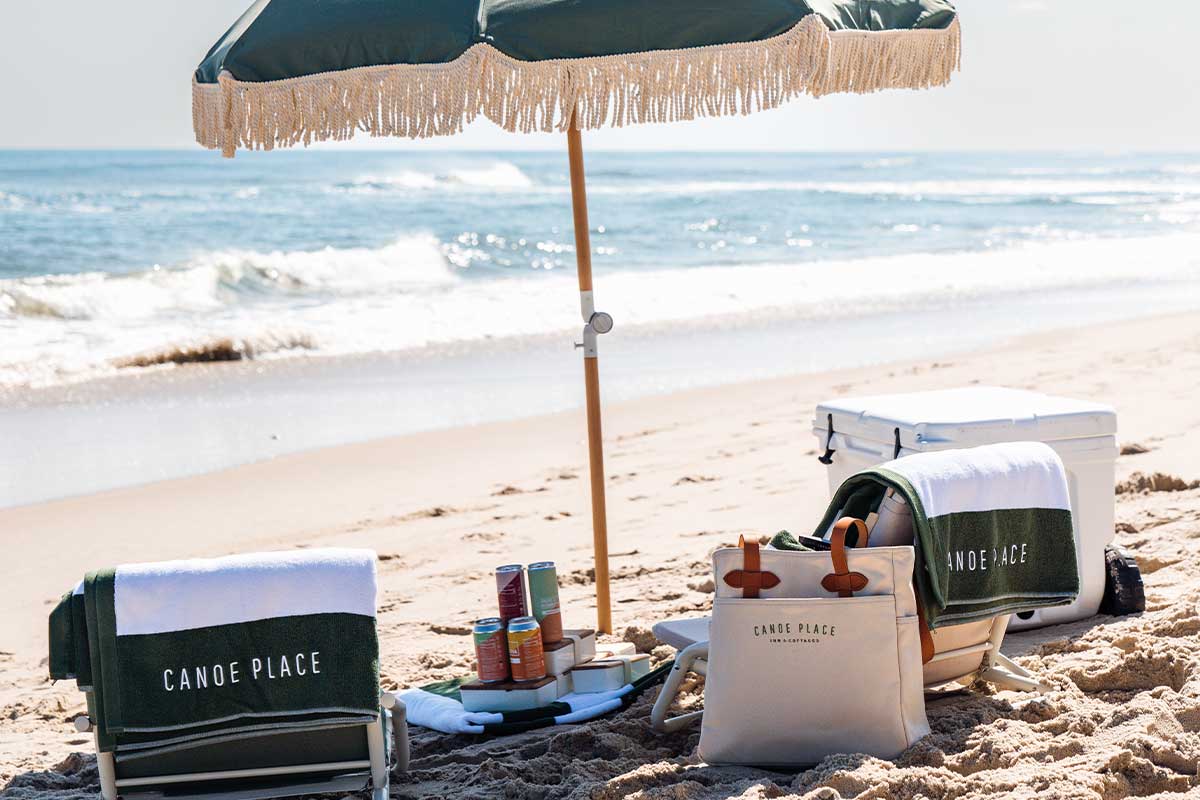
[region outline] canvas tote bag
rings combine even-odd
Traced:
[[[754,541],[716,551],[713,556],[716,591],[711,628],[699,755],[708,763],[791,767],[814,764],[830,754],[859,752],[890,759],[929,732],[923,698],[922,645],[912,580],[915,558],[913,546],[846,548],[846,532],[853,526],[863,546],[868,532],[860,519],[844,518],[834,526],[830,551],[804,552],[762,549]]]

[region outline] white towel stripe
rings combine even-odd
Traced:
[[[118,636],[162,633],[275,618],[324,613],[348,613],[374,617],[376,612],[376,557],[373,551],[360,549],[330,548],[239,555],[212,559],[196,559],[118,566],[115,575],[114,601]]]
[[[1042,442],[1014,442],[964,449],[918,453],[879,466],[904,476],[910,482],[921,499],[927,519],[954,513],[1033,508],[1070,510],[1069,490],[1062,461],[1052,448]]]

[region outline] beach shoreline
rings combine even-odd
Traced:
[[[0,783],[51,768],[91,744],[68,724],[82,708],[81,696],[67,684],[50,685],[45,676],[45,620],[52,603],[89,570],[124,562],[296,547],[339,545],[370,547],[379,552],[381,664],[386,685],[407,686],[469,672],[467,625],[495,600],[490,573],[495,564],[551,559],[559,564],[566,622],[574,627],[594,624],[584,413],[577,409],[523,419],[452,428],[310,450],[206,474],[0,510],[0,530],[13,557],[6,571],[6,612],[0,619],[0,709],[9,721],[0,732]],[[814,404],[830,397],[940,388],[981,383],[1027,388],[1111,404],[1118,410],[1120,443],[1142,447],[1118,459],[1118,482],[1137,472],[1200,479],[1200,414],[1194,401],[1195,376],[1200,374],[1200,313],[1193,312],[1040,333],[950,356],[734,383],[606,404],[604,416],[614,603],[618,635],[644,640],[648,626],[661,618],[704,611],[712,596],[703,584],[709,550],[742,534],[769,534],[781,528],[805,530],[823,511],[828,492],[810,429]],[[1156,613],[1186,607],[1193,620],[1200,597],[1200,490],[1122,496],[1117,515],[1147,566],[1147,594]],[[1155,641],[1156,654],[1171,645],[1178,670],[1167,680],[1176,727],[1194,732],[1200,709],[1200,652],[1189,644]],[[1044,667],[1058,657],[1066,637],[1097,637],[1095,622],[1009,636],[1004,650]],[[674,738],[660,770],[682,772],[690,739]],[[1012,767],[1018,785],[1037,783],[1033,756]],[[1089,770],[1100,771],[1104,760],[1085,741],[1077,755]],[[1120,625],[1160,639],[1150,615]],[[1136,534],[1150,518],[1164,520],[1156,537]],[[1107,638],[1094,657],[1116,658]],[[1161,792],[1185,779],[1160,776]],[[732,770],[732,783],[762,779]],[[1155,687],[1130,684],[1127,691],[1153,693]],[[1008,713],[993,710],[989,726]],[[1071,661],[1055,675],[1071,675]]]
[[[579,356],[571,345],[579,334],[566,332],[433,345],[409,350],[330,354],[318,351],[288,356],[122,369],[113,374],[37,388],[0,387],[0,441],[6,442],[6,458],[0,461],[0,509],[202,474],[326,447],[578,410],[584,404]],[[710,387],[806,375],[882,366],[895,361],[935,361],[1054,336],[1056,331],[1187,312],[1200,304],[1195,284],[1149,284],[1138,288],[1118,285],[1052,293],[1016,292],[1002,299],[947,300],[911,309],[827,316],[793,308],[692,319],[669,325],[619,321],[619,331],[602,339],[601,374],[606,405]]]

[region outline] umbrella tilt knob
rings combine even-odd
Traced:
[[[588,322],[589,326],[598,334],[604,334],[611,331],[614,324],[612,316],[605,312],[597,312],[593,313]]]

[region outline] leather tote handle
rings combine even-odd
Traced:
[[[849,571],[845,545],[846,533],[852,526],[855,530],[859,541],[866,545],[869,535],[864,520],[851,517],[843,517],[837,521],[831,533],[830,542],[830,551],[833,567],[833,572],[825,576],[821,582],[822,587],[831,592],[836,592],[841,598],[853,597],[854,591],[859,591],[867,586],[868,580],[864,574]]]
[[[761,572],[761,556],[759,550],[759,543],[754,540],[748,541],[744,535],[739,537],[739,546],[743,551],[743,570],[746,577]],[[743,598],[758,598],[761,587],[760,583],[752,580],[743,580]]]
[[[855,518],[843,517],[836,524],[831,535],[831,554],[833,558],[834,572],[822,579],[822,586],[829,591],[837,591],[840,597],[849,597],[866,586],[867,579],[859,573],[849,573],[845,550],[845,535],[851,527],[855,528],[857,535],[856,544],[860,547],[868,547],[869,533],[864,522]],[[922,660],[923,664],[930,662],[935,654],[934,645],[919,596],[917,598],[918,627]],[[862,586],[857,586],[853,576],[862,577]]]
[[[916,598],[916,602],[918,618],[918,626],[922,660],[922,664],[926,664],[930,662],[935,654],[934,645],[926,620],[919,594]]]
[[[856,537],[854,547],[859,548],[865,548],[869,546],[869,541],[870,531],[863,520],[849,517],[846,517],[839,521],[839,525],[843,520],[850,520],[846,528],[854,527],[856,531]]]
[[[781,583],[779,577],[773,573],[761,570],[761,555],[758,541],[741,536],[738,545],[743,551],[743,569],[731,571],[724,576],[724,582],[731,587],[742,589],[742,597],[751,599],[760,597],[760,589],[769,589]]]

